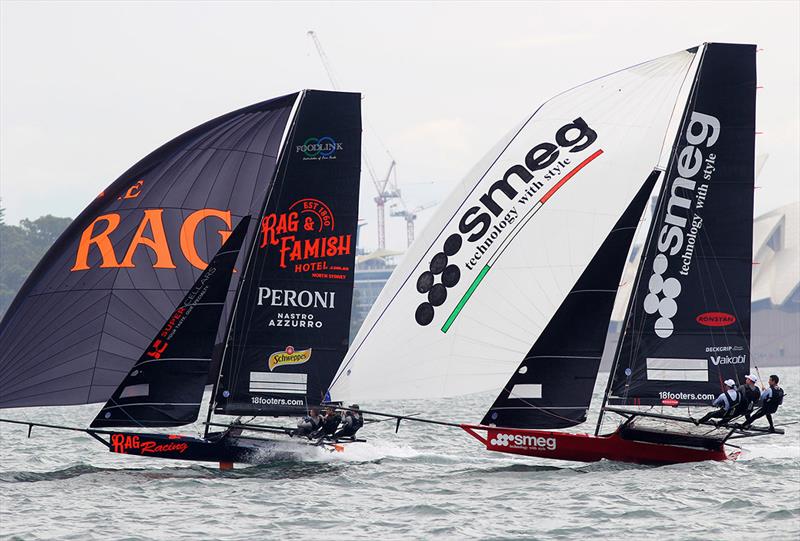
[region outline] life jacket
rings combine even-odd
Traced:
[[[739,401],[736,406],[735,413],[737,415],[743,415],[753,409],[754,403],[758,401],[760,397],[760,393],[756,387],[749,387],[746,385],[742,385],[737,389],[737,393],[739,396]]]
[[[741,401],[741,396],[739,392],[735,389],[729,389],[724,392],[728,406],[726,409],[726,412],[730,412],[736,409],[739,405]],[[730,393],[732,390],[734,394],[733,398]]]
[[[332,415],[324,418],[322,422],[322,430],[324,434],[329,435],[333,435],[338,427],[341,421],[341,415]]]
[[[770,397],[766,400],[763,407],[767,413],[775,413],[783,401],[784,393],[783,389],[779,387],[774,387],[776,388],[772,388],[772,393]]]

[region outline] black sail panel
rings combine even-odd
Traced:
[[[750,367],[750,312],[752,257],[756,68],[754,45],[708,44],[705,49],[673,150],[652,226],[628,308],[615,361],[608,400],[610,404],[653,405],[708,405],[721,390],[725,379],[742,382]]]
[[[72,223],[34,269],[0,323],[0,407],[56,405],[104,402],[111,396],[158,328],[188,291],[241,217],[259,214],[269,183],[274,173],[281,140],[297,94],[292,94],[235,111],[199,126],[170,141],[134,165],[99,195]],[[239,276],[235,274],[229,296],[229,306]]]
[[[482,424],[514,428],[564,428],[585,422],[601,360],[612,310],[624,265],[638,224],[659,175],[659,171],[653,171],[604,241],[548,324],[482,420]]]
[[[246,273],[235,309],[216,394],[215,413],[269,415],[296,412],[311,404],[320,403],[347,349],[352,299],[358,208],[361,144],[360,94],[307,91],[302,98],[282,156],[272,192],[268,197],[260,223],[260,236],[248,260]]]
[[[205,388],[218,328],[235,264],[247,232],[250,220],[246,217],[240,222],[184,298],[151,341],[144,352],[92,423],[91,427],[170,427],[184,425],[196,421]]]

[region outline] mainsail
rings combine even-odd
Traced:
[[[741,383],[750,366],[750,315],[752,256],[756,66],[754,45],[709,44],[704,47],[701,64],[675,143],[629,305],[612,373],[609,398],[610,404],[651,405],[708,405],[721,390],[723,381],[729,378]]]
[[[331,399],[343,401],[374,399],[439,397],[499,389],[536,343],[651,172],[662,167],[663,148],[672,142],[667,133],[676,124],[672,117],[685,80],[695,68],[696,50],[688,50],[638,65],[571,89],[546,102],[493,152],[457,187],[394,272],[360,330],[330,388]]]
[[[174,427],[194,422],[197,418],[208,376],[216,335],[234,268],[250,222],[246,217],[236,227],[231,235],[211,261],[181,303],[177,307],[92,423],[91,427]]]
[[[259,214],[273,174],[286,125],[298,94],[291,94],[229,113],[185,133],[151,153],[119,177],[86,208],[54,244],[26,281],[0,324],[0,407],[78,404],[107,401],[156,332],[191,287],[238,220],[244,216]],[[239,278],[235,274],[231,290]]]
[[[260,233],[248,257],[242,285],[239,291],[215,397],[215,412],[227,414],[272,415],[302,412],[307,405],[320,403],[348,347],[356,241],[361,150],[360,94],[305,91],[288,136],[273,187],[260,211]]]

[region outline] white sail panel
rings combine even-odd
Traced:
[[[340,368],[330,390],[331,400],[342,401],[441,397],[500,389],[535,341],[646,178],[658,164],[663,145],[671,145],[668,132],[671,116],[682,112],[677,99],[695,56],[692,52],[683,51],[582,84],[543,104],[521,127],[498,145],[451,194],[391,277],[360,330]]]

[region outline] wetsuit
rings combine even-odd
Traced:
[[[356,433],[363,425],[363,419],[360,413],[355,413],[351,411],[347,411],[344,418],[342,427],[334,436],[335,439],[344,438],[350,438],[354,437]]]
[[[769,387],[762,392],[761,396],[762,404],[759,410],[749,418],[748,422],[743,426],[746,428],[750,426],[755,420],[762,417],[766,417],[771,431],[774,431],[774,426],[772,416],[777,410],[780,405],[782,404],[784,392],[780,387],[776,386],[774,387]]]
[[[725,422],[733,416],[741,398],[737,390],[731,388],[721,394],[713,401],[712,406],[718,406],[720,409],[712,411],[703,416],[697,423],[703,423],[708,421],[713,418],[720,418],[721,422]]]

